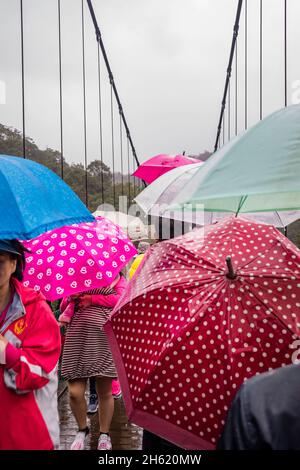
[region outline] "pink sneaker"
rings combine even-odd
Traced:
[[[122,394],[119,381],[117,380],[113,380],[112,383],[112,394],[114,399],[118,399],[122,397]]]
[[[101,434],[98,440],[98,445],[97,449],[100,450],[112,450],[112,445],[111,440],[109,435],[105,434]]]

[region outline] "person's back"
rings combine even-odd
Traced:
[[[255,450],[261,449],[284,450],[300,450],[300,364],[284,367],[252,378],[243,385],[237,394],[229,411],[224,430],[217,447],[220,450]]]

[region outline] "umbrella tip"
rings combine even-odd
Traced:
[[[227,274],[226,275],[227,278],[233,280],[237,277],[236,273],[234,271],[232,263],[231,256],[227,256],[226,258],[226,262],[228,270]]]

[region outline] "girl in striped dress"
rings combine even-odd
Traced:
[[[79,428],[74,441],[71,446],[71,450],[83,450],[89,430],[87,426],[86,415],[87,409],[85,394],[87,379],[91,377],[96,377],[97,390],[100,402],[99,413],[100,435],[98,443],[98,450],[112,450],[109,434],[109,430],[114,410],[114,401],[111,388],[113,379],[117,377],[116,371],[109,345],[103,327],[116,303],[126,288],[127,282],[123,276],[118,276],[109,287],[87,291],[77,296],[71,296],[75,304],[74,314],[67,328],[62,358],[62,376],[67,379],[70,399],[70,405],[77,422]],[[61,312],[65,309],[68,303],[68,299],[64,299],[61,305]]]

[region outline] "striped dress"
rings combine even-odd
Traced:
[[[91,305],[78,313],[76,310],[67,329],[63,351],[61,372],[62,376],[65,380],[69,380],[99,376],[114,378],[118,377],[116,371],[106,335],[103,329],[103,326],[113,309],[108,307]],[[108,287],[100,289],[93,289],[85,292],[84,294],[91,295],[97,295],[102,294],[107,295],[116,293],[113,288]]]

